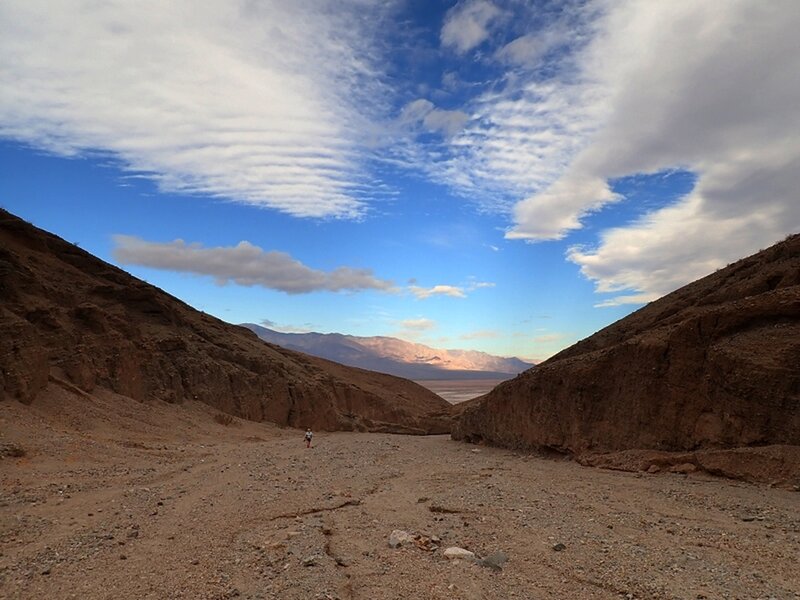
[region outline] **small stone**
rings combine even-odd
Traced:
[[[48,567],[41,571],[41,574],[44,575],[48,575],[51,573],[51,569]]]
[[[655,464],[651,464],[647,470],[648,473],[653,474],[657,473],[661,471],[661,469],[659,466]]]
[[[444,556],[449,559],[474,559],[475,557],[474,553],[470,551],[463,548],[457,547],[448,547],[444,552]]]
[[[191,562],[192,565],[197,565],[199,564],[199,560],[197,559],[193,559]]]
[[[119,560],[126,560],[127,558],[128,557],[124,554],[121,554],[119,558],[121,559]]]
[[[318,563],[318,556],[314,555],[312,556],[306,557],[302,562],[303,566],[306,567],[316,566]]]
[[[389,537],[388,543],[391,548],[397,548],[405,543],[409,543],[414,541],[414,537],[406,531],[396,529],[392,531]]]
[[[750,522],[755,521],[756,517],[752,516],[744,516],[740,519],[744,522]]]
[[[557,552],[560,552],[566,549],[566,546],[562,543],[556,543],[556,544],[552,546],[552,549]]]
[[[503,565],[508,559],[508,555],[501,551],[497,551],[485,557],[478,562],[483,566],[496,570],[501,570]]]

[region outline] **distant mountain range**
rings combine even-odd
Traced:
[[[251,330],[263,340],[287,348],[347,365],[389,374],[413,380],[508,379],[534,365],[513,357],[509,358],[494,356],[483,352],[467,350],[438,349],[389,337],[360,337],[335,333],[329,334],[313,333],[281,333],[256,324],[246,323],[241,325]]]

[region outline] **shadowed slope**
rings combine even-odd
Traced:
[[[341,366],[262,342],[253,333],[200,312],[160,290],[133,277],[53,235],[36,228],[5,211],[0,211],[0,354],[3,358],[0,385],[4,396],[32,403],[49,381],[90,392],[98,385],[138,400],[157,399],[172,402],[195,398],[226,412],[256,421],[263,420],[298,427],[439,433],[449,430],[448,403],[411,381]]]
[[[795,235],[770,248],[682,288],[649,305],[567,349],[466,406],[454,427],[453,438],[524,448],[550,449],[569,454],[644,449],[679,451],[775,444],[800,444],[800,235]]]

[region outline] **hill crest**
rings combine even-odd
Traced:
[[[295,427],[425,433],[449,431],[449,403],[417,384],[391,376],[347,367],[262,342],[248,329],[223,322],[97,258],[58,237],[37,228],[0,209],[0,355],[3,361],[0,376],[2,396],[30,403],[51,384],[63,385],[89,394],[98,386],[139,401],[162,400],[172,403],[194,398],[225,412],[256,421],[264,420]]]
[[[507,379],[533,366],[515,357],[498,357],[480,351],[449,349],[436,349],[425,345],[385,336],[362,337],[336,333],[325,334],[313,332],[305,333],[283,333],[252,323],[243,323],[242,327],[247,327],[262,339],[271,343],[351,366],[377,371],[415,380]]]

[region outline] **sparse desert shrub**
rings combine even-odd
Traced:
[[[214,416],[214,420],[218,423],[222,425],[227,426],[233,423],[233,416],[229,414],[223,413],[216,413]]]

